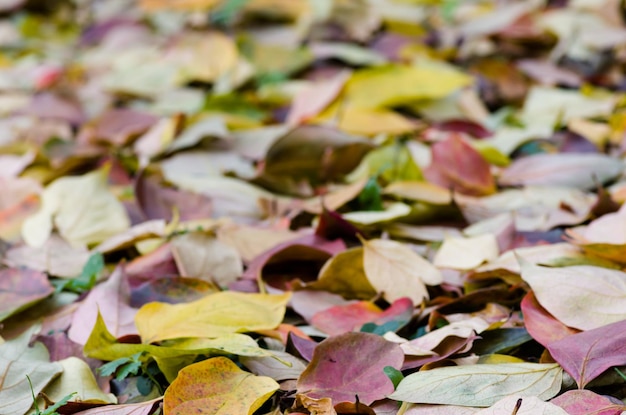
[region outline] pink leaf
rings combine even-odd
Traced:
[[[387,341],[383,338],[374,334],[353,332],[331,337],[325,340],[315,349],[312,361],[300,377],[297,384],[298,393],[304,393],[313,398],[329,397],[334,401],[338,402],[345,401],[354,402],[357,395],[359,400],[369,406],[373,401],[383,398],[394,391],[393,384],[383,371],[387,365],[399,370],[402,365],[404,354],[398,345]]]
[[[621,161],[603,154],[595,154],[559,153],[557,154],[539,154],[525,157],[517,160],[502,172],[499,179],[499,184],[505,186],[516,186],[520,185],[533,186],[557,186],[574,187],[580,189],[590,189],[595,187],[597,182],[604,182],[620,174],[623,168]]]
[[[402,298],[395,301],[390,307],[383,311],[370,301],[360,301],[356,303],[331,307],[315,314],[312,319],[312,325],[330,335],[337,335],[357,329],[366,323],[371,322],[380,325],[390,321],[399,320],[407,321],[411,319],[413,308],[413,302],[408,298]]]
[[[544,308],[540,304],[531,290],[523,299],[521,303],[521,309],[524,316],[524,321],[525,327],[528,332],[534,339],[545,347],[549,344],[562,339],[566,337],[581,332],[578,330],[567,326],[555,318]]]
[[[583,388],[592,380],[611,367],[626,364],[626,319],[608,325],[569,336],[546,345],[552,356],[576,381],[579,387]]]
[[[43,299],[54,292],[54,289],[48,280],[47,276],[41,272],[28,269],[9,268],[11,269],[0,269],[0,321],[19,311],[20,311]]]
[[[351,71],[342,71],[333,77],[313,84],[299,93],[295,96],[289,113],[287,119],[287,124],[297,124],[313,117],[317,115],[336,98],[351,75]]]
[[[586,415],[590,414],[599,415],[619,415],[622,411],[626,410],[626,406],[613,402],[608,398],[588,390],[570,390],[551,400],[550,403],[558,406],[566,410],[569,415]]]
[[[490,170],[490,166],[484,158],[457,133],[450,133],[449,137],[443,141],[437,143],[432,146],[432,161],[430,166],[423,172],[427,179],[432,182],[446,188],[450,188],[464,194],[478,196],[492,194],[495,190],[495,182]]]
[[[78,308],[74,314],[68,335],[71,340],[80,344],[86,343],[96,322],[98,311],[102,315],[106,325],[114,336],[119,337],[131,334],[138,334],[133,320],[137,310],[128,305],[130,296],[128,283],[126,279],[124,269],[119,265],[107,281],[93,288]]]

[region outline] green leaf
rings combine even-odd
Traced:
[[[98,277],[104,268],[105,264],[103,255],[98,252],[91,255],[84,267],[81,273],[78,277],[57,283],[57,291],[61,291],[64,290],[74,292],[80,294],[89,290],[95,285]]]
[[[212,23],[219,25],[230,25],[234,20],[236,16],[250,0],[226,0],[223,4],[218,7],[210,16]]]
[[[367,182],[360,194],[359,193],[358,199],[360,207],[360,210],[375,211],[380,211],[384,210],[382,203],[382,190],[380,186],[376,177],[371,177]]]
[[[58,401],[53,405],[47,408],[42,412],[41,413],[40,411],[41,415],[59,415],[56,411],[56,409],[58,409],[62,406],[69,402],[69,400],[78,392],[74,392],[72,393],[67,395]]]
[[[116,379],[121,381],[130,375],[137,375],[142,366],[142,363],[140,359],[143,353],[144,352],[138,352],[129,357],[120,358],[105,364],[96,370],[103,376],[111,375],[117,372]]]
[[[385,374],[390,380],[391,380],[394,386],[394,390],[398,385],[404,378],[404,377],[401,371],[391,366],[387,366],[383,369]]]

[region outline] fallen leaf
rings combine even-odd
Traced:
[[[160,346],[145,344],[121,343],[109,332],[103,320],[99,314],[94,328],[84,348],[84,352],[86,356],[110,361],[131,356],[137,353],[146,353],[154,358],[168,381],[173,381],[180,369],[191,362],[199,355],[220,355],[226,353],[241,356],[266,357],[276,358],[273,352],[259,347],[255,340],[245,334],[232,333],[214,338],[194,338],[168,342],[168,346]]]
[[[274,142],[267,152],[263,174],[266,179],[282,180],[289,179],[294,181],[307,180],[314,184],[343,177],[353,170],[361,161],[364,155],[372,148],[372,144],[364,138],[350,135],[334,129],[324,126],[305,125],[296,128]]]
[[[305,394],[300,393],[296,395],[296,401],[293,405],[297,408],[302,408],[312,414],[319,415],[338,415],[333,405],[332,399],[327,397],[317,399],[309,397]]]
[[[532,186],[560,186],[576,188],[583,190],[595,188],[598,182],[603,183],[616,177],[625,169],[620,160],[601,154],[569,153],[558,153],[556,154],[540,154],[524,157],[515,161],[501,173],[497,183],[503,186],[517,186],[521,185]]]
[[[41,247],[34,247],[27,245],[17,245],[8,250],[5,254],[4,263],[12,267],[25,267],[47,273],[52,276],[61,277],[72,278],[80,275],[84,266],[87,262],[90,256],[89,251],[83,247],[73,247],[66,241],[57,235],[52,235]]]
[[[243,264],[239,253],[232,247],[205,233],[199,232],[190,232],[172,239],[172,252],[181,276],[203,279],[224,287],[241,276],[243,272]]]
[[[105,393],[100,389],[92,372],[89,366],[85,361],[75,357],[70,357],[58,362],[63,367],[63,373],[46,387],[43,391],[49,399],[55,402],[72,393],[76,393],[70,401],[78,401],[86,403],[117,404],[117,398],[112,393]]]
[[[127,404],[111,405],[85,410],[80,412],[81,415],[149,415],[153,413],[153,407],[163,398],[159,397],[151,400],[139,403]]]
[[[133,320],[137,310],[129,306],[130,296],[129,286],[122,266],[118,266],[105,283],[98,285],[92,289],[74,313],[68,335],[71,340],[79,344],[86,343],[100,313],[102,313],[106,325],[111,328],[116,337],[138,333]]]
[[[570,258],[574,260],[583,258],[581,251],[576,247],[567,243],[553,243],[555,244],[532,246],[519,248],[502,253],[498,258],[483,265],[476,269],[477,272],[487,272],[502,269],[518,274],[521,272],[521,267],[517,258],[521,257],[529,262],[537,264],[549,265],[557,259]]]
[[[396,202],[385,206],[383,211],[354,211],[344,214],[343,213],[343,218],[358,225],[372,225],[392,221],[407,216],[411,213],[411,207],[408,205],[400,202]]]
[[[147,281],[131,290],[130,305],[137,308],[151,302],[161,302],[173,304],[197,300],[211,293],[219,292],[219,287],[204,280],[194,278],[182,277],[164,277]]]
[[[443,280],[441,272],[421,256],[404,244],[392,240],[374,239],[369,241],[363,240],[363,267],[367,278],[371,285],[390,303],[404,297],[410,298],[414,304],[419,304],[428,299],[429,295],[426,286],[440,284]]]
[[[17,241],[21,235],[21,228],[24,221],[29,217],[36,213],[39,208],[39,195],[41,192],[41,186],[34,180],[26,178],[8,178],[0,177],[0,186],[4,190],[0,194],[0,237],[8,241]]]
[[[491,172],[491,167],[481,155],[458,134],[452,133],[445,139],[436,143],[432,146],[432,161],[430,165],[424,172],[425,177],[431,182],[447,189],[469,195],[482,196],[491,194],[495,192],[495,181]]]
[[[437,353],[435,351],[439,345],[443,343],[448,337],[455,337],[467,339],[479,334],[488,329],[489,325],[484,319],[478,317],[474,317],[463,321],[454,322],[425,334],[415,339],[401,343],[400,345],[404,353],[411,356],[430,356]]]
[[[278,381],[290,379],[297,379],[306,367],[306,362],[286,352],[273,351],[273,356],[269,357],[265,356],[240,356],[239,360],[245,367],[253,373],[259,376],[266,376]]]
[[[623,234],[622,230],[626,228],[626,208],[622,207],[619,211],[612,213],[607,213],[592,221],[588,225],[566,229],[566,234],[571,242],[580,246],[587,251],[592,252],[600,256],[620,261],[621,257],[620,253],[625,249],[626,239]]]
[[[530,124],[538,126],[554,127],[561,123],[565,123],[574,118],[591,118],[597,116],[608,116],[611,112],[615,104],[614,98],[610,96],[602,98],[596,97],[586,96],[579,91],[536,86],[530,90],[524,103],[524,107],[522,113],[522,118]]]
[[[545,231],[560,225],[570,225],[582,223],[590,214],[596,199],[595,197],[574,188],[549,186],[526,186],[522,189],[511,189],[489,196],[478,198],[455,193],[454,200],[459,206],[465,218],[471,223],[490,218],[500,213],[509,212],[513,213],[516,230],[521,231]]]
[[[244,262],[248,263],[266,251],[289,241],[300,238],[302,235],[288,229],[279,229],[268,227],[250,226],[250,225],[230,223],[219,227],[217,231],[217,239],[221,242],[226,244],[236,249]]]
[[[95,247],[94,251],[103,253],[107,253],[130,247],[141,241],[146,239],[164,237],[166,232],[166,221],[159,219],[155,220],[150,220],[133,226],[125,231],[107,239]]]
[[[521,276],[531,287],[539,303],[552,315],[567,326],[582,330],[589,330],[620,321],[626,318],[626,273],[621,271],[586,265],[557,268],[550,268],[534,265],[522,260],[521,265]]]
[[[459,415],[471,415],[476,413],[481,410],[478,408],[474,408],[455,405],[438,405],[416,404],[410,404],[409,407],[405,413],[405,415],[448,415],[452,414]]]
[[[104,141],[114,145],[123,145],[146,131],[157,122],[158,118],[148,113],[125,108],[121,109],[109,109],[104,114],[84,128],[81,132],[79,136],[81,140],[87,140],[94,143]]]
[[[588,383],[609,368],[626,364],[626,359],[623,354],[626,348],[624,329],[626,325],[624,320],[568,336],[548,344],[547,348],[554,359],[558,363],[574,378],[581,389],[585,387]]]
[[[304,236],[281,243],[274,246],[259,255],[249,263],[244,274],[244,278],[261,280],[263,276],[263,271],[266,265],[275,264],[291,261],[295,258],[301,258],[309,262],[307,269],[310,270],[312,265],[320,261],[324,262],[332,256],[345,250],[345,244],[342,240],[329,241],[316,235],[304,235]],[[294,274],[293,269],[290,274]]]
[[[279,387],[278,383],[267,377],[259,377],[243,371],[229,359],[224,357],[217,357],[190,365],[181,370],[178,376],[165,392],[163,406],[164,412],[170,414],[187,414],[191,412],[208,415],[245,414],[252,415]]]
[[[32,270],[25,268],[21,269],[15,268],[0,269],[0,321],[4,320],[10,316],[31,306],[49,296],[54,292],[54,288],[50,283],[46,275],[41,272]]]
[[[419,126],[418,122],[414,121],[391,110],[348,107],[342,107],[340,102],[329,107],[311,122],[322,123],[331,123],[336,122],[338,128],[346,133],[368,136],[375,136],[379,134],[405,134],[416,130]]]
[[[514,394],[524,397],[536,396],[541,399],[548,399],[556,395],[561,388],[562,376],[562,368],[556,364],[516,363],[504,363],[502,364],[479,364],[449,367],[443,367],[411,374],[403,379],[392,394],[387,396],[391,399],[405,402],[439,404],[447,404],[467,406],[489,407],[508,395]]]
[[[43,390],[48,383],[63,371],[63,367],[58,363],[49,361],[49,355],[44,345],[39,342],[29,345],[32,336],[38,327],[34,326],[16,338],[0,344],[0,376],[3,380],[0,392],[0,412],[7,415],[22,415],[28,412],[33,404],[32,393],[36,395]],[[32,391],[28,380],[27,375],[32,383]]]
[[[515,413],[517,415],[534,415],[538,414],[547,415],[568,415],[568,413],[559,406],[556,405],[551,402],[547,402],[535,396],[523,396],[516,394],[501,399],[489,408],[476,412],[477,415],[507,415]]]
[[[405,297],[397,300],[392,303],[390,307],[383,311],[373,303],[368,301],[361,301],[345,305],[332,306],[324,309],[314,314],[310,320],[311,324],[322,331],[330,335],[337,335],[352,331],[361,327],[366,323],[373,323],[379,325],[394,321],[403,322],[407,322],[412,318],[414,305],[411,300]]]
[[[137,202],[144,216],[149,219],[163,219],[170,222],[176,209],[182,221],[190,220],[206,218],[212,216],[212,207],[210,199],[200,194],[173,188],[162,185],[160,178],[155,177],[142,172],[135,178],[134,192]]]
[[[208,295],[199,300],[182,304],[150,303],[142,307],[135,316],[135,322],[142,341],[146,344],[162,340],[189,337],[217,337],[231,333],[273,329],[281,323],[284,316],[286,304],[290,297],[289,293],[280,295],[252,294],[226,291]]]
[[[339,93],[351,75],[351,71],[341,71],[333,77],[307,85],[303,90],[294,97],[286,122],[288,124],[298,124],[308,120],[316,115],[324,109]]]
[[[360,401],[368,405],[374,401],[383,398],[393,391],[393,384],[383,371],[384,367],[389,366],[399,370],[403,360],[403,354],[399,346],[385,340],[379,336],[367,333],[348,333],[326,339],[316,347],[310,364],[300,377],[297,386],[298,393],[304,393],[311,398],[328,397],[337,402],[344,401],[353,402],[356,395]],[[367,361],[367,365],[360,364]]]
[[[580,389],[578,390],[569,390],[553,399],[549,402],[564,409],[570,415],[585,415],[589,414],[604,415],[618,415],[622,413],[626,410],[626,406],[617,403],[604,396],[595,393],[589,390]]]
[[[579,332],[579,330],[573,329],[556,319],[541,306],[531,290],[524,298],[521,303],[521,308],[524,318],[524,326],[530,335],[538,342],[545,347],[554,342],[563,339]]]
[[[42,195],[42,205],[40,210],[24,222],[22,229],[22,236],[29,245],[40,246],[46,241],[55,227],[61,236],[73,244],[88,244],[97,243],[126,230],[130,226],[130,222],[123,206],[109,190],[106,181],[109,168],[104,168],[82,176],[74,177],[63,177],[48,185]]]
[[[434,259],[433,264],[438,267],[466,270],[476,268],[484,262],[493,260],[498,257],[499,250],[496,238],[493,234],[482,234],[484,235],[462,238],[445,238]]]
[[[408,146],[399,142],[394,142],[377,148],[369,152],[362,160],[360,164],[351,175],[351,177],[359,178],[378,176],[387,182],[391,182],[404,180],[409,181],[415,181],[422,180],[422,171],[415,161],[411,152]]]
[[[396,196],[401,198],[425,202],[438,205],[449,205],[452,201],[452,195],[449,189],[424,181],[394,181],[384,188],[384,193]]]
[[[372,298],[376,295],[376,291],[369,282],[363,268],[363,248],[357,247],[338,253],[328,260],[320,270],[318,280],[306,285],[306,289],[323,290],[340,295],[347,299],[368,299]]]
[[[472,82],[470,77],[449,67],[430,66],[426,64],[417,66],[399,65],[395,64],[366,69],[355,72],[347,83],[344,92],[339,99],[343,99],[351,106],[358,108],[375,108],[396,106],[422,99],[434,99],[441,98]]]

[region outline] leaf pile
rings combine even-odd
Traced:
[[[619,414],[626,411],[626,178],[623,157],[626,146],[626,12],[623,1],[472,0],[188,0],[0,1],[0,414],[313,414]]]

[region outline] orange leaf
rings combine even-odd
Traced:
[[[257,376],[242,370],[230,360],[224,357],[217,357],[190,365],[181,370],[176,378],[165,392],[163,404],[164,413],[170,415],[182,415],[191,413],[201,415],[251,414],[255,411],[278,389],[279,385],[272,378]]]

